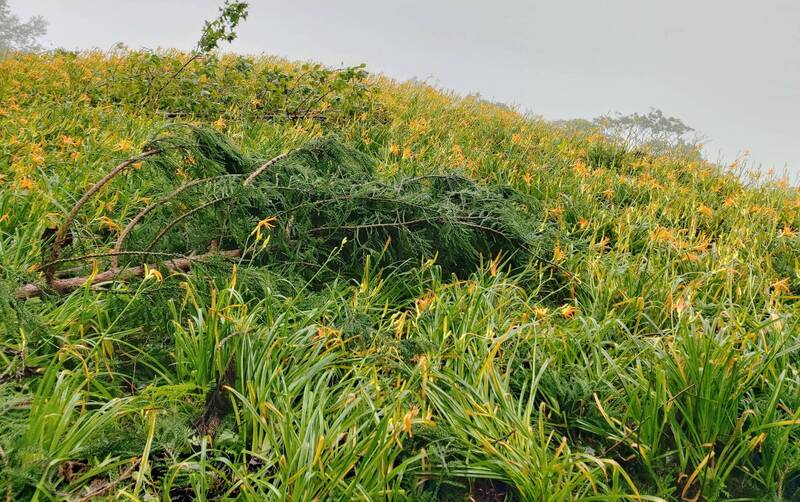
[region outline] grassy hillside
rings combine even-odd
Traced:
[[[0,63],[0,490],[10,500],[86,500],[93,497],[141,499],[428,500],[719,499],[729,497],[796,500],[800,493],[800,325],[800,194],[783,183],[747,178],[696,158],[631,149],[596,132],[574,132],[473,97],[453,96],[419,83],[396,83],[355,68],[336,70],[266,58],[212,57],[183,66],[187,54],[122,52],[11,56]],[[61,253],[53,254],[55,234],[80,196],[121,162],[157,148],[157,153],[136,159],[79,208]],[[92,278],[118,263],[127,270],[146,263],[139,277],[92,284]],[[47,282],[49,271],[57,278],[89,277],[76,291],[60,292]],[[170,259],[213,252],[186,271],[170,271]],[[107,256],[139,212],[155,205],[126,236],[122,256]],[[29,283],[44,293],[24,300],[16,290]],[[266,161],[284,153],[251,183],[242,182]],[[175,198],[161,198],[188,183]],[[213,255],[219,248],[242,256]]]

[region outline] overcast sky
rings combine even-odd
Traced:
[[[416,77],[461,93],[480,92],[484,97],[518,105],[548,119],[587,118],[610,112],[647,112],[652,106],[681,119],[711,138],[706,156],[729,161],[747,149],[763,167],[800,174],[800,0],[533,0],[529,1],[419,0],[251,0],[250,16],[229,49],[243,53],[266,53],[336,65],[366,63],[369,69],[401,80]],[[109,49],[117,41],[132,47],[175,47],[190,50],[196,43],[204,20],[215,17],[220,0],[10,0],[11,10],[22,16],[42,14],[50,23],[45,43],[48,47]]]

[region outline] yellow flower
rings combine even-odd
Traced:
[[[407,314],[406,312],[392,314],[391,323],[394,327],[395,336],[399,339],[403,337],[405,326]]]
[[[693,253],[689,252],[687,252],[685,256],[685,260],[689,262],[695,263],[699,261],[699,256]]]
[[[594,133],[587,137],[587,141],[591,144],[591,143],[595,143],[602,142],[605,138],[606,137],[602,134],[598,133]]]
[[[787,294],[790,292],[789,281],[786,277],[773,283],[771,286],[775,294],[780,295]]]
[[[36,152],[35,152],[31,154],[31,159],[33,163],[38,165],[42,165],[45,163],[45,159],[43,154]]]
[[[400,148],[399,146],[395,144],[391,144],[389,148],[390,153],[393,155],[398,155],[400,152]]]
[[[712,208],[704,204],[701,204],[698,208],[698,212],[700,213],[707,218],[709,218],[713,217],[714,212]]]
[[[577,312],[577,308],[571,305],[563,305],[559,310],[561,316],[567,319],[570,319],[574,317],[574,316]]]
[[[546,320],[549,316],[549,312],[547,308],[540,306],[538,306],[534,308],[534,314],[538,320]]]
[[[711,238],[707,237],[708,236],[703,236],[702,240],[699,242],[694,246],[694,250],[695,250],[699,252],[703,252],[707,250],[711,245]]]
[[[111,231],[118,232],[121,230],[120,226],[110,218],[106,216],[102,216],[100,219],[100,228],[106,228]]]
[[[419,409],[416,405],[411,408],[411,410],[404,415],[403,420],[403,425],[401,430],[406,433],[410,436],[413,436],[413,419],[417,417],[419,413]]]
[[[222,117],[220,117],[212,124],[215,128],[219,130],[223,130],[225,129],[227,124],[226,120]]]
[[[452,157],[454,163],[459,164],[463,163],[466,159],[463,153],[461,146],[456,144],[451,147]]]
[[[29,190],[35,188],[36,185],[35,181],[31,180],[30,178],[24,177],[23,178],[19,180],[17,184],[19,188],[20,189],[25,190]]]
[[[557,206],[555,207],[547,210],[547,214],[551,215],[558,219],[561,219],[563,215],[563,208]]]
[[[491,277],[496,277],[501,256],[502,255],[498,252],[496,256],[490,263],[490,273]]]
[[[412,120],[410,124],[409,123],[410,128],[414,134],[420,134],[426,131],[428,127],[428,120],[424,118],[420,118],[418,119]]]
[[[556,245],[553,252],[553,261],[556,263],[563,261],[566,255],[564,251],[560,248],[560,245]]]
[[[436,293],[430,292],[425,295],[417,299],[416,303],[418,311],[421,312],[427,309],[429,305],[431,305],[436,298]]]
[[[402,157],[404,159],[408,159],[412,157],[412,152],[410,148],[408,147],[403,148]]]
[[[315,341],[335,341],[341,336],[341,331],[329,326],[318,326],[317,333],[315,337]]]
[[[672,232],[668,229],[664,227],[659,226],[652,232],[651,237],[654,241],[667,243],[671,243],[674,238]]]
[[[274,226],[273,223],[277,221],[277,217],[273,216],[270,216],[259,221],[255,229],[251,233],[251,235],[256,234],[256,240],[259,241],[262,239],[262,229],[267,231],[275,227]]]
[[[673,306],[673,310],[677,312],[679,314],[683,312],[687,306],[688,303],[684,297],[685,296],[680,296],[675,302]]]
[[[144,280],[147,280],[151,278],[155,279],[158,282],[163,282],[163,277],[161,272],[154,268],[150,268],[146,263],[144,266]]]
[[[114,149],[114,151],[125,151],[129,150],[133,147],[133,143],[130,141],[125,139],[121,139],[117,144]]]
[[[578,159],[574,162],[573,167],[576,173],[580,175],[585,175],[589,172],[589,168],[587,166],[581,159]]]

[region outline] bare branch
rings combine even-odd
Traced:
[[[50,282],[49,289],[60,294],[68,293],[86,285],[94,285],[113,280],[119,280],[124,281],[144,275],[145,265],[128,268],[114,268],[92,275],[80,277],[57,279]],[[161,262],[161,266],[171,272],[190,270],[193,262],[206,260],[216,257],[233,258],[241,256],[241,250],[236,249],[227,251],[214,252],[196,256],[192,256]],[[26,284],[16,290],[15,295],[16,299],[26,299],[41,296],[48,288],[33,284]],[[150,268],[156,268],[155,264]]]
[[[287,152],[273,158],[262,165],[250,174],[244,181],[243,186],[247,186],[258,176],[265,170],[276,163],[285,158],[292,152]]]

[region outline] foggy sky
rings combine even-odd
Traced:
[[[652,106],[683,120],[712,139],[705,152],[710,159],[730,161],[747,149],[761,166],[800,175],[800,2],[796,0],[550,0],[546,1],[366,0],[251,0],[250,17],[239,29],[239,39],[224,49],[249,54],[266,53],[335,65],[367,63],[369,69],[401,80],[416,77],[460,93],[479,92],[486,98],[511,103],[549,119],[590,118],[609,112],[647,112]],[[49,22],[48,47],[108,49],[118,41],[134,48],[174,47],[189,50],[196,44],[204,20],[215,17],[222,0],[9,0],[12,11],[23,17],[41,13]]]

